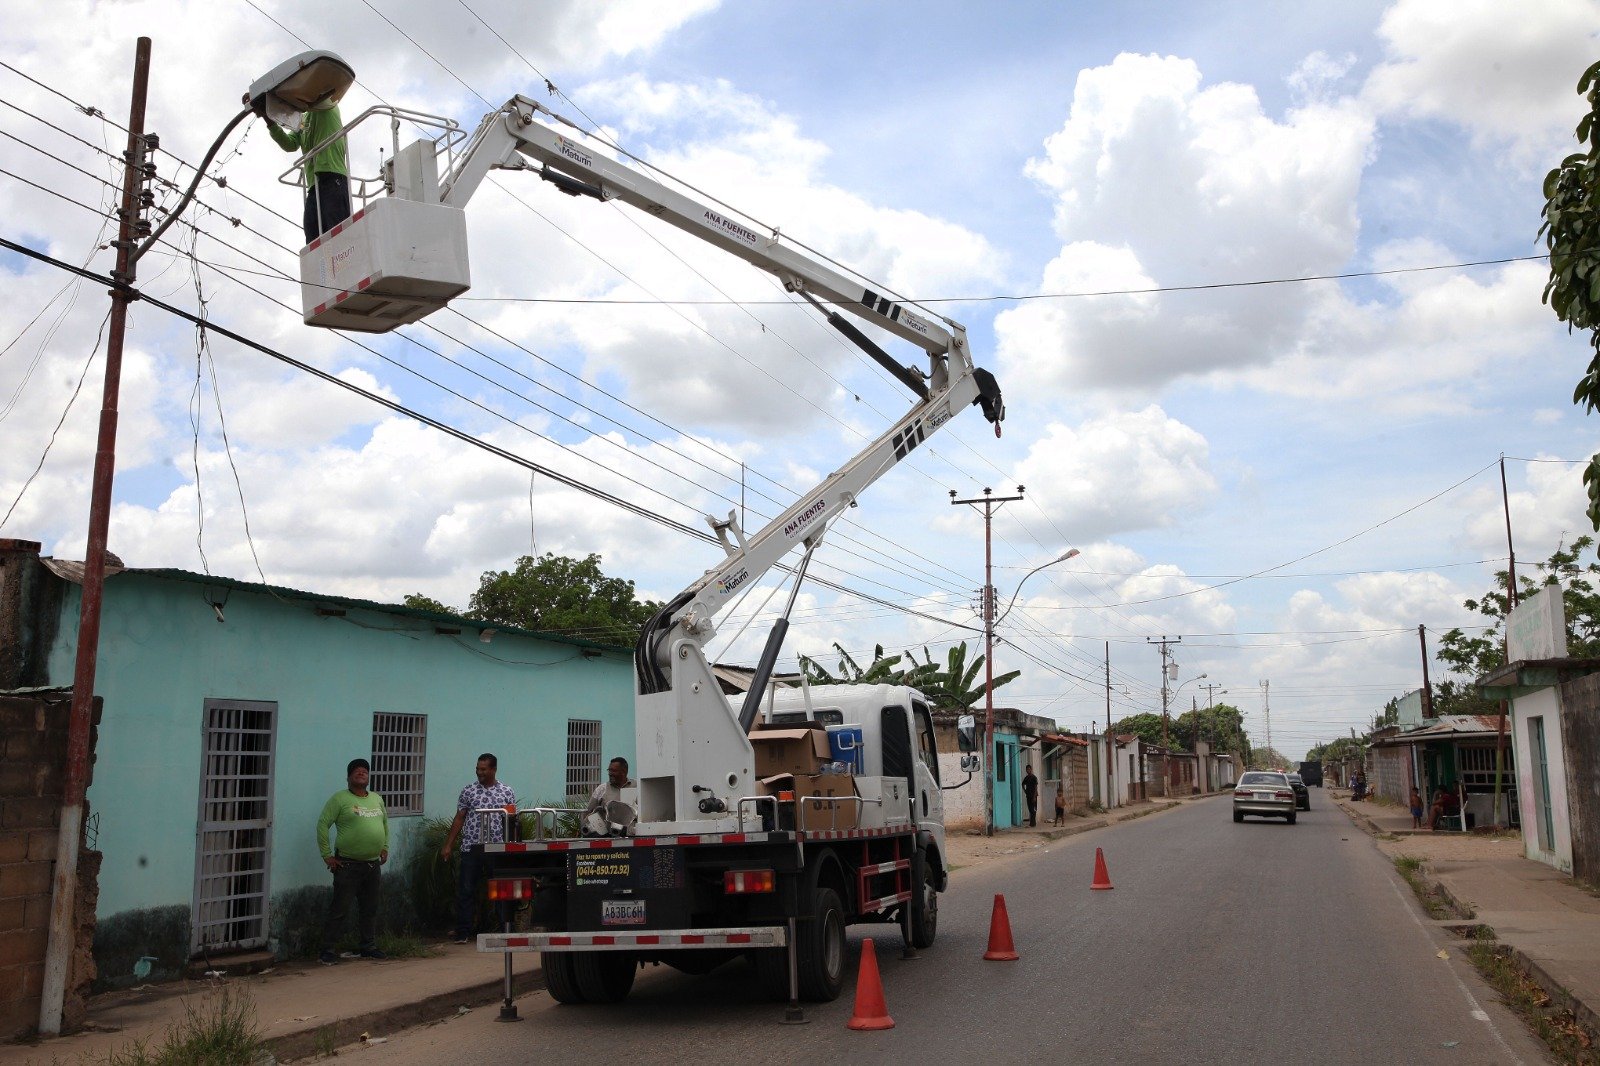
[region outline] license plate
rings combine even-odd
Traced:
[[[1256,800],[1259,801],[1269,802],[1275,799],[1274,793],[1270,792],[1256,792],[1254,795]]]
[[[601,906],[601,925],[606,926],[623,926],[644,925],[646,921],[646,900],[605,900]]]

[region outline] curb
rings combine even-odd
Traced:
[[[330,1045],[335,1048],[357,1042],[363,1033],[385,1036],[455,1016],[464,1008],[470,1009],[502,1001],[503,977],[435,994],[411,1003],[397,1005],[331,1021],[325,1024],[265,1039],[264,1045],[280,1060],[309,1056]],[[513,994],[518,995],[545,987],[542,970],[537,969],[514,975]]]
[[[1600,1017],[1585,1003],[1574,997],[1571,992],[1557,982],[1536,962],[1520,950],[1503,942],[1499,942],[1501,946],[1510,952],[1526,969],[1535,982],[1550,996],[1553,1003],[1571,1011],[1576,1021],[1591,1034],[1600,1034]]]

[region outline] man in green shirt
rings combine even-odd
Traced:
[[[338,961],[333,948],[342,933],[352,901],[358,906],[359,956],[370,959],[385,959],[385,954],[377,948],[375,937],[381,870],[388,857],[388,830],[385,803],[380,795],[368,790],[370,766],[366,759],[357,758],[347,765],[347,788],[334,793],[325,804],[317,824],[317,842],[323,860],[333,875],[333,896],[323,930],[321,964],[332,964]],[[335,837],[330,846],[330,827]]]
[[[340,135],[304,162],[306,196],[303,224],[307,244],[351,215],[346,139]],[[325,108],[303,111],[300,126],[294,131],[284,129],[268,118],[267,127],[270,135],[285,151],[303,153],[317,147],[340,130],[343,125],[338,106],[329,104]]]

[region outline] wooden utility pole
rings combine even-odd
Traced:
[[[133,298],[138,238],[150,235],[150,226],[144,215],[151,202],[147,187],[154,177],[154,136],[145,137],[144,127],[151,40],[141,36],[137,41],[119,223],[108,330],[103,395],[92,484],[73,687],[69,716],[67,760],[54,869],[50,917],[38,1030],[41,1034],[58,1036],[75,938],[77,872],[89,765],[89,745],[114,471],[120,377],[128,305]]]
[[[1503,453],[1500,459],[1503,509],[1505,519],[1508,549],[1507,594],[1507,607],[1503,634],[1507,662],[1509,665],[1509,619],[1518,602],[1515,574],[1515,557],[1505,472],[1505,462]],[[1507,717],[1507,703],[1503,698],[1498,705],[1494,796],[1492,815],[1494,825],[1498,828],[1509,824],[1508,812],[1503,810],[1503,775]],[[1465,828],[1465,814],[1463,810],[1462,824]]]
[[[1418,631],[1421,648],[1423,684],[1421,696],[1422,704],[1422,714],[1424,718],[1433,718],[1434,714],[1428,663],[1428,657],[1425,630],[1425,625],[1419,624]]]
[[[1167,795],[1170,785],[1170,772],[1168,751],[1170,747],[1169,724],[1170,673],[1176,667],[1169,667],[1169,646],[1181,642],[1182,636],[1168,639],[1163,635],[1159,638],[1147,638],[1147,644],[1159,644],[1162,661],[1161,677],[1163,757],[1163,796]]]

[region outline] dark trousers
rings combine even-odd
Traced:
[[[319,171],[316,175],[315,184],[307,190],[303,223],[306,242],[309,243],[341,222],[350,217],[351,205],[347,176],[340,174]]]
[[[458,938],[476,936],[477,905],[487,866],[481,846],[467,847],[460,848],[457,884],[455,933]]]
[[[1030,826],[1036,826],[1037,822],[1037,808],[1038,802],[1036,793],[1025,796],[1028,810],[1029,822]]]
[[[339,867],[333,871],[333,894],[323,931],[323,950],[332,950],[343,933],[350,908],[354,901],[358,914],[359,949],[368,950],[376,947],[375,937],[382,865],[377,860],[366,862],[341,858]]]

